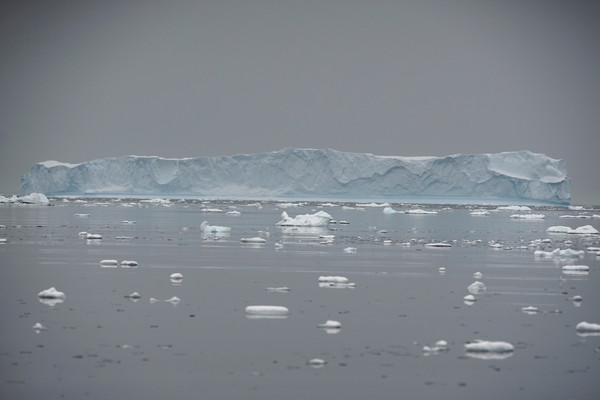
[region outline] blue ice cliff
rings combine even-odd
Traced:
[[[302,149],[288,148],[273,152],[216,157],[206,157],[171,159],[156,157],[128,156],[99,159],[78,164],[69,164],[53,161],[37,163],[22,179],[22,194],[37,192],[49,195],[105,195],[197,197],[244,198],[280,198],[285,197],[333,199],[382,198],[401,201],[429,199],[440,203],[492,201],[515,201],[525,203],[570,204],[569,179],[564,161],[527,151],[486,154],[460,154],[441,157],[404,157],[342,152],[328,149]]]

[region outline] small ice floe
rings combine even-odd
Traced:
[[[348,278],[341,276],[321,276],[318,278],[318,282],[323,283],[347,283],[349,282]]]
[[[86,233],[85,238],[88,240],[100,240],[102,239],[102,235],[98,234]]]
[[[283,293],[291,292],[290,291],[292,290],[288,287],[284,286],[282,287],[268,287],[267,286],[266,291],[270,292]]]
[[[537,307],[532,306],[528,306],[526,307],[522,307],[521,310],[523,313],[531,315],[537,314],[539,312],[539,308]]]
[[[475,272],[473,275],[474,278],[477,279],[481,279],[483,276],[484,275],[480,272]]]
[[[116,268],[118,264],[118,261],[114,259],[106,259],[100,261],[100,265],[105,268],[109,268],[111,267]]]
[[[442,275],[446,273],[446,267],[439,267],[438,270],[438,272]]]
[[[141,296],[138,292],[134,292],[132,293],[124,296],[125,298],[130,299],[136,301],[140,299],[141,297]]]
[[[599,234],[600,232],[591,225],[585,225],[574,229],[566,226],[551,226],[546,229],[546,233],[554,233],[573,234],[588,235]]]
[[[320,236],[319,234],[320,243],[323,244],[333,244],[335,239],[335,235],[329,234],[321,234]]]
[[[531,211],[531,208],[527,206],[500,206],[496,208],[496,210],[501,211]]]
[[[586,271],[586,272],[590,270],[590,267],[586,265],[566,265],[562,267],[563,272],[564,271]]]
[[[445,352],[449,350],[447,341],[443,340],[440,340],[436,342],[434,346],[428,346],[430,345],[423,346],[422,350],[424,356],[434,355],[438,355],[441,352]]]
[[[583,321],[576,325],[576,330],[578,335],[583,337],[588,336],[600,336],[600,324],[594,323],[590,323]]]
[[[7,243],[7,238],[0,238],[0,244],[4,244]]]
[[[511,343],[499,341],[489,341],[477,340],[474,342],[465,344],[465,348],[467,355],[477,358],[489,360],[492,359],[504,359],[510,357],[514,351],[514,347]]]
[[[435,215],[439,213],[436,211],[432,211],[420,209],[409,209],[411,210],[406,210],[406,214],[417,215]]]
[[[586,250],[589,252],[600,252],[600,247],[592,246],[591,247],[587,247]]]
[[[568,249],[560,250],[562,249],[558,248],[553,251],[549,252],[538,250],[533,253],[536,258],[579,258],[585,256],[585,251],[581,250],[580,251],[576,250]]]
[[[575,303],[581,303],[583,300],[582,296],[578,295],[574,296],[570,299]]]
[[[471,211],[470,214],[472,216],[488,216],[490,215],[489,211],[485,210],[473,210],[475,211]]]
[[[246,244],[251,244],[258,245],[266,243],[266,241],[264,238],[258,237],[252,237],[250,238],[242,238],[241,237],[240,242]]]
[[[331,215],[323,211],[319,211],[313,214],[298,215],[294,218],[289,216],[286,211],[283,211],[281,215],[282,220],[276,223],[276,225],[281,226],[327,226],[332,218]]]
[[[355,288],[356,284],[352,282],[349,282],[348,278],[341,276],[319,276],[318,281],[319,287],[340,288]]]
[[[474,295],[470,294],[465,296],[464,296],[463,300],[466,305],[473,305],[477,299],[476,298]]]
[[[349,222],[345,220],[343,220],[339,221],[339,224],[342,225],[346,225],[350,224]]]
[[[538,220],[546,218],[544,214],[514,214],[510,216],[510,218],[515,219],[534,220]]]
[[[170,279],[172,283],[181,283],[183,279],[183,275],[180,273],[173,273],[170,275]]]
[[[46,331],[47,329],[48,328],[38,322],[32,326],[32,329],[38,334],[43,331]]]
[[[394,209],[391,207],[385,207],[383,210],[383,214],[390,214],[403,213],[402,211],[398,211]]]
[[[241,212],[234,210],[230,211],[229,210],[226,214],[228,215],[237,216],[241,215]]]
[[[338,334],[341,330],[341,323],[338,321],[332,320],[328,320],[324,323],[318,325],[318,327],[324,329],[327,334]]]
[[[136,224],[136,221],[128,220],[123,220],[122,223],[123,224],[127,225],[128,224]]]
[[[216,208],[204,208],[200,210],[201,212],[210,213],[222,213],[223,211],[223,210]]]
[[[313,358],[307,362],[307,365],[313,368],[320,368],[324,367],[327,363],[325,360],[318,358]]]
[[[120,262],[121,267],[124,268],[134,268],[138,267],[138,262],[133,260],[124,260]]]
[[[486,289],[485,285],[481,282],[480,281],[476,281],[467,287],[468,292],[472,294],[479,294],[485,291]]]
[[[431,243],[426,243],[425,245],[426,247],[443,248],[447,248],[452,247],[451,244],[442,242],[433,242]]]
[[[253,319],[280,319],[287,318],[290,312],[288,308],[282,306],[262,305],[254,305],[245,307],[245,312],[247,317]]]
[[[118,240],[129,240],[133,239],[133,237],[125,236],[116,236],[115,239]]]
[[[390,239],[387,239],[383,240],[383,245],[387,245],[388,246],[393,244],[393,241]]]
[[[86,218],[90,216],[90,214],[82,213],[77,213],[73,215],[76,217],[82,218]]]
[[[50,288],[42,291],[38,293],[38,297],[40,298],[47,299],[65,299],[66,295],[62,292],[58,291],[54,286]]]
[[[284,245],[278,242],[277,241],[274,245],[275,249],[280,249],[284,247]]]
[[[357,248],[355,247],[347,247],[343,249],[343,252],[347,254],[353,254],[357,253]]]
[[[40,193],[31,193],[31,194],[19,197],[13,195],[7,202],[14,203],[24,204],[31,205],[50,205],[48,198],[44,194]]]
[[[231,227],[217,226],[213,226],[209,225],[207,221],[203,221],[200,226],[200,228],[205,235],[225,234],[230,232],[231,231]]]
[[[170,303],[175,306],[180,303],[181,299],[176,296],[174,296],[164,301]]]

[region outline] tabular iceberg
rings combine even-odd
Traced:
[[[251,198],[303,197],[310,198],[400,198],[431,199],[441,203],[462,202],[475,202],[483,200],[506,200],[523,202],[569,204],[570,200],[569,182],[564,161],[527,151],[491,154],[453,155],[442,157],[404,157],[342,152],[328,149],[303,149],[287,148],[280,151],[209,158],[205,157],[177,159],[154,157],[130,156],[99,159],[78,164],[71,164],[49,161],[38,163],[22,178],[22,194],[38,192],[48,195],[158,195]]]

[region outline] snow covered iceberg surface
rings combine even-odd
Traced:
[[[49,161],[36,164],[22,179],[22,194],[38,192],[48,195],[137,195],[210,196],[238,198],[275,197],[338,198],[429,198],[442,203],[505,200],[522,202],[568,204],[570,200],[569,180],[564,161],[526,151],[491,154],[454,155],[442,157],[403,157],[341,152],[328,149],[302,149],[288,148],[273,152],[208,158],[204,157],[179,159],[133,156],[100,159],[77,164],[71,164]]]

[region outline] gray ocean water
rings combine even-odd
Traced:
[[[435,215],[384,214],[381,207],[355,208],[357,204],[208,202],[180,201],[164,204],[125,200],[97,199],[80,202],[52,200],[53,206],[0,206],[0,266],[0,397],[8,399],[285,399],[396,399],[400,398],[461,399],[596,399],[600,394],[600,336],[579,334],[575,327],[581,321],[600,323],[600,260],[592,248],[600,246],[599,235],[546,234],[549,225],[600,227],[599,218],[560,218],[569,216],[600,214],[600,209],[575,210],[539,206],[529,213],[544,214],[544,220],[522,220],[509,217],[522,211],[493,211],[487,216],[471,216],[470,212],[480,207],[423,205],[418,208],[438,211]],[[339,222],[322,228],[284,228],[275,226],[284,210],[292,216],[324,210]],[[514,351],[501,354],[470,354],[464,345],[477,339],[512,343]],[[244,311],[249,304],[287,306],[290,314],[282,318],[249,318]],[[552,251],[556,248],[586,251],[580,258],[563,259],[534,257],[534,250]],[[344,276],[357,285],[343,288],[318,286],[318,277],[325,275]],[[66,294],[64,301],[51,304],[38,300],[38,292],[52,287]],[[211,225],[231,227],[231,232],[221,237],[207,237],[199,227],[205,219]],[[137,260],[138,268],[102,267],[100,260]],[[466,304],[467,287],[478,279],[487,288]],[[562,265],[589,265],[589,273],[566,274]],[[330,331],[317,327],[329,319],[341,322],[341,329]],[[263,245],[242,244],[239,239],[260,236],[267,240]],[[85,240],[79,232],[102,234],[102,240]],[[442,241],[452,247],[436,248],[425,244]],[[184,275],[180,283],[169,280],[172,272]],[[142,297],[137,301],[124,297],[135,291]],[[404,210],[415,206],[394,204],[393,209]],[[521,311],[529,306],[538,308],[534,314]],[[434,349],[438,340],[447,341],[447,346]],[[290,291],[270,291],[271,287],[287,287]],[[37,322],[47,329],[32,329]],[[164,302],[176,296],[180,302]]]

